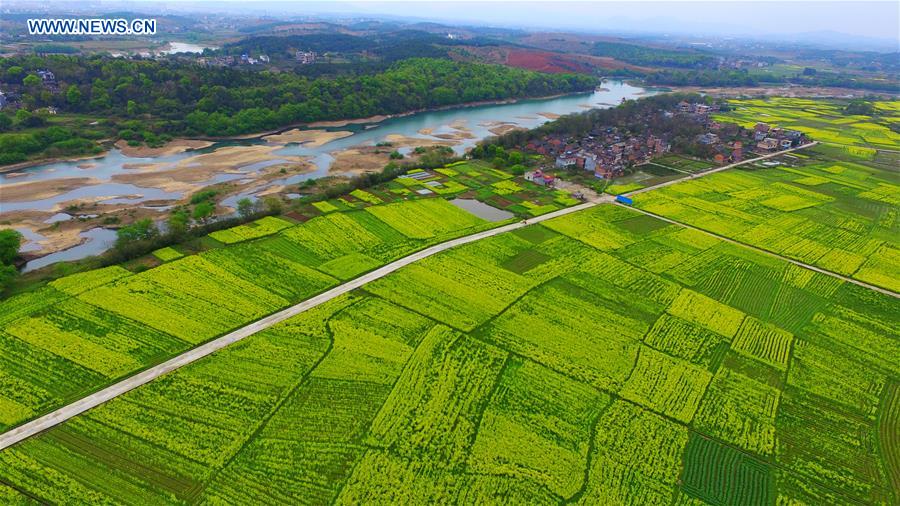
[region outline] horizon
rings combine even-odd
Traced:
[[[868,46],[885,52],[900,51],[900,2],[881,1],[845,2],[797,1],[792,2],[702,1],[671,1],[597,2],[569,1],[550,4],[539,2],[497,1],[487,2],[466,0],[433,2],[401,1],[339,1],[335,2],[267,0],[193,0],[186,2],[166,0],[112,1],[102,0],[93,2],[58,1],[42,3],[39,11],[70,10],[76,12],[153,9],[157,11],[176,13],[206,11],[211,14],[243,14],[268,17],[288,16],[377,18],[486,27],[615,35],[635,34],[680,37],[707,37],[741,39],[770,39],[852,49]],[[6,8],[35,9],[28,0],[6,2]],[[579,16],[570,16],[573,9],[579,9]],[[770,9],[777,9],[778,15],[773,17]]]

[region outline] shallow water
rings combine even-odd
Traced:
[[[514,214],[504,210],[496,208],[477,200],[456,198],[450,201],[450,203],[475,215],[490,222],[499,222],[514,217]]]
[[[509,122],[525,128],[533,128],[551,120],[538,113],[567,114],[587,110],[582,106],[605,107],[655,92],[617,81],[606,81],[602,90],[547,99],[523,100],[515,103],[486,105],[425,112],[388,119],[379,123],[353,124],[328,130],[352,131],[352,135],[318,146],[311,147],[304,144],[289,144],[272,152],[276,156],[304,156],[316,168],[309,173],[292,175],[265,183],[223,200],[222,205],[234,208],[239,199],[246,197],[256,200],[256,194],[275,185],[295,185],[306,180],[341,172],[330,170],[334,161],[333,152],[361,145],[373,145],[393,134],[421,139],[440,140],[436,135],[459,133],[451,125],[464,127],[473,138],[460,140],[452,149],[460,155],[484,138],[493,135],[489,130],[498,123]],[[152,200],[178,200],[184,196],[182,192],[173,192],[110,181],[113,176],[134,171],[124,166],[134,164],[172,164],[183,161],[189,166],[192,158],[224,146],[260,144],[263,140],[224,141],[210,147],[166,156],[134,158],[125,156],[115,148],[105,155],[94,159],[49,163],[20,170],[13,174],[0,174],[0,185],[47,180],[69,177],[91,177],[98,181],[54,197],[29,201],[0,203],[0,213],[19,210],[51,211],[57,204],[71,200],[107,197],[101,202],[137,204]],[[255,162],[236,168],[236,173],[218,173],[202,184],[251,179],[260,170],[285,160],[278,159]],[[102,241],[93,240],[73,249],[79,252],[94,249],[93,254],[105,250]],[[431,129],[434,135],[419,134],[422,129]]]
[[[23,272],[28,272],[61,261],[72,261],[77,260],[102,253],[112,246],[116,238],[116,231],[97,227],[83,232],[79,235],[89,240],[77,246],[47,255],[28,262],[24,267]]]

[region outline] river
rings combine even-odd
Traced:
[[[533,128],[550,120],[540,114],[561,115],[617,105],[624,99],[634,99],[654,92],[618,81],[608,81],[594,92],[541,99],[430,111],[392,118],[378,122],[353,124],[327,129],[332,130],[352,131],[352,135],[315,147],[293,143],[274,151],[274,155],[306,157],[315,167],[315,171],[291,176],[225,199],[222,204],[231,207],[240,198],[258,193],[275,184],[293,184],[335,173],[330,170],[334,159],[332,153],[360,145],[373,145],[384,140],[389,135],[438,140],[442,134],[460,132],[452,127],[464,127],[472,137],[458,140],[453,149],[460,154],[484,138],[493,134],[489,130],[499,123],[511,123],[523,128]],[[190,164],[188,159],[224,146],[259,144],[260,140],[224,142],[202,149],[172,155],[147,158],[128,157],[114,148],[105,155],[96,159],[49,163],[31,167],[9,174],[0,174],[0,185],[78,177],[91,179],[84,185],[49,198],[5,202],[0,199],[0,217],[10,211],[39,211],[51,214],[59,211],[62,203],[80,199],[92,199],[108,203],[125,202],[137,204],[145,201],[177,200],[185,196],[181,192],[142,187],[110,181],[114,175],[130,172],[126,165],[141,164],[167,164],[178,162]],[[234,173],[217,174],[209,179],[208,184],[229,180],[254,177],[257,172],[280,160],[266,160],[232,168]],[[108,246],[107,242],[89,239],[78,248],[82,257],[103,252]],[[59,255],[60,260],[73,260],[70,253],[57,252],[42,258],[41,265],[52,263],[52,256]],[[430,131],[430,136],[419,131]],[[87,245],[92,242],[96,245],[92,248]]]

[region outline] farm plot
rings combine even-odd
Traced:
[[[243,503],[374,503],[657,504],[893,503],[897,385],[900,372],[900,302],[893,298],[637,214],[626,208],[602,206],[575,220],[556,220],[444,251],[241,342],[0,453],[0,474],[5,482],[43,502],[188,504]],[[204,278],[223,271],[251,288],[270,284],[270,297],[290,299],[289,285],[278,285],[278,273],[294,264],[339,273],[349,254],[380,259],[391,243],[421,245],[367,211],[332,212],[268,237],[173,261],[140,274],[106,272],[111,281],[73,297],[52,286],[20,298],[22,308],[0,314],[0,346],[12,356],[0,355],[0,411],[20,418],[63,397],[58,384],[95,385],[105,380],[101,373],[72,361],[85,355],[76,347],[53,351],[73,353],[66,359],[7,333],[7,327],[25,333],[27,319],[44,319],[85,342],[144,329],[179,346],[180,339],[134,317],[108,312],[119,320],[84,317],[85,330],[72,328],[61,312],[80,320],[86,297],[98,290],[117,290],[164,267]],[[340,226],[338,215],[349,215],[358,248],[329,243],[297,229]],[[573,239],[608,230],[628,243],[617,248]],[[145,347],[125,341],[109,348],[119,357],[147,360]],[[257,272],[244,258],[257,247],[275,273]],[[180,291],[170,284],[172,293],[199,300],[204,290]],[[669,256],[665,269],[653,257]]]
[[[224,230],[216,231],[211,233],[210,237],[226,244],[230,244],[257,238],[273,234],[288,227],[292,226],[292,223],[280,218],[267,216],[251,223]]]
[[[395,453],[408,459],[415,459],[426,453],[430,465],[440,468],[457,469],[465,465],[469,448],[478,428],[478,421],[507,357],[505,352],[458,333],[446,327],[435,327],[425,335],[372,424],[367,440],[370,445],[390,449]]]
[[[656,315],[644,314],[643,320],[612,310],[609,301],[562,280],[554,280],[531,292],[513,305],[479,332],[489,340],[555,370],[597,387],[618,390],[625,381],[634,364],[638,349],[638,342],[648,327],[647,319],[653,320]]]
[[[585,471],[593,422],[610,401],[607,395],[530,361],[510,359],[500,379],[497,387],[483,415],[469,462],[471,472],[528,478],[545,486],[561,497],[571,497],[580,489]]]
[[[287,305],[288,301],[236,276],[219,266],[198,256],[190,256],[80,294],[78,297],[86,302],[140,322],[190,343],[200,343],[226,331],[275,311]]]
[[[637,207],[797,260],[890,289],[898,289],[898,244],[896,224],[897,203],[890,203],[900,192],[900,187],[890,183],[889,174],[876,168],[843,162],[839,165],[830,165],[815,160],[811,164],[795,167],[729,171],[653,191],[640,196],[635,203]],[[811,178],[824,183],[810,185]]]
[[[733,110],[726,113],[715,115],[715,120],[739,123],[751,129],[758,121],[764,121],[775,126],[797,130],[809,134],[813,139],[845,146],[871,146],[895,149],[900,143],[900,136],[891,130],[888,121],[883,117],[860,115],[847,116],[842,111],[844,102],[781,97],[773,97],[763,100],[729,100]],[[881,108],[893,106],[898,101],[889,101],[882,104],[876,102]]]
[[[681,478],[683,491],[710,504],[770,504],[774,502],[774,491],[773,474],[769,465],[736,450],[692,432],[684,453],[684,470]]]
[[[216,360],[200,361],[95,409],[44,434],[0,453],[0,474],[16,483],[18,488],[50,502],[100,503],[126,501],[154,504],[197,501],[203,492],[205,482],[239,450],[281,398],[319,359],[329,347],[328,335],[322,331],[324,321],[350,301],[341,299],[296,317],[216,354]]]
[[[681,457],[688,439],[688,431],[686,427],[625,401],[620,400],[613,403],[601,416],[595,430],[594,452],[583,495],[578,499],[581,504],[662,504],[671,501],[672,491],[678,480],[681,467]]]

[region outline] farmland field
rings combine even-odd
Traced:
[[[218,241],[229,245],[188,256],[169,246],[153,253],[164,264],[137,273],[115,266],[61,278],[37,289],[0,302],[0,401],[0,431],[83,396],[111,382],[301,300],[425,246],[493,226],[439,198],[389,203],[378,208],[328,213],[299,225],[269,216],[252,223],[212,233]],[[417,216],[416,221],[404,220],[403,216]]]
[[[436,254],[277,325],[0,452],[0,499],[91,504],[122,502],[147,504],[302,503],[725,504],[893,504],[897,503],[900,360],[900,300],[618,206],[602,205]],[[377,211],[332,212],[272,235],[172,261],[140,274],[110,268],[81,279],[88,288],[67,281],[19,297],[2,318],[2,371],[4,423],[13,424],[97,384],[224,327],[298,299],[353,273],[353,266],[394,259],[425,241],[485,226],[449,210],[450,222],[409,221],[390,204]],[[197,322],[151,318],[123,308],[122,297],[142,297],[141,303],[210,314]],[[242,288],[208,302],[219,275]],[[176,274],[194,278],[191,289],[175,290],[165,283]],[[277,274],[258,267],[277,262]],[[256,250],[266,262],[248,261]]]
[[[881,149],[897,149],[900,145],[900,136],[882,126],[880,117],[847,117],[829,102],[797,99],[733,101],[736,110],[722,115],[721,120],[751,123],[750,118],[805,131],[822,144],[799,154],[787,154],[765,163],[756,163],[645,193],[635,200],[636,207],[725,237],[876,286],[900,292],[900,219],[900,177],[894,164],[880,162]],[[842,138],[822,137],[819,131],[827,124],[841,134]],[[870,132],[881,132],[877,138]]]

